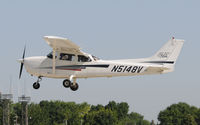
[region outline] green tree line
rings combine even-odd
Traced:
[[[144,119],[144,118],[141,114],[134,112],[129,112],[129,105],[125,102],[118,103],[114,101],[110,101],[107,105],[91,105],[84,103],[78,104],[74,102],[52,101],[42,101],[38,104],[32,103],[28,105],[29,125],[65,125],[66,121],[68,125],[155,125],[153,120],[150,122]],[[171,105],[162,111],[158,115],[158,125],[200,125],[200,108],[188,105],[188,104],[180,102],[180,103]],[[17,115],[18,122],[20,125],[21,117],[21,112],[22,108],[20,103],[11,103],[10,117],[11,125],[14,125],[15,120]],[[3,116],[2,107],[2,103],[0,103],[0,125],[2,125]]]
[[[160,111],[160,112],[158,116],[158,120],[160,121],[160,125],[200,125],[200,108],[199,108],[192,106],[189,105],[185,103],[179,102],[181,103],[175,104],[173,104],[165,109],[166,110]]]
[[[115,101],[111,101],[106,105],[105,106],[101,105],[90,105],[86,103],[77,104],[74,102],[52,101],[42,101],[38,104],[32,103],[28,105],[28,109],[29,125],[65,125],[66,121],[68,125],[121,125],[148,125],[151,123],[150,122],[146,120],[145,121],[143,116],[138,113],[133,112],[129,113],[129,106],[126,102],[116,103]],[[17,115],[17,120],[20,125],[20,122],[22,117],[21,112],[22,108],[20,103],[13,103],[15,104],[11,104],[10,117],[10,119],[11,125],[13,125],[15,120]],[[0,112],[0,125],[2,125],[2,107],[1,105]]]

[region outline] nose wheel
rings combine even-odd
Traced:
[[[40,84],[38,82],[34,82],[36,83],[33,83],[33,88],[35,89],[39,89],[40,88]]]
[[[40,83],[38,83],[42,80],[41,76],[37,78],[39,79],[37,81],[33,83],[33,88],[35,89],[39,89],[40,87]]]
[[[73,84],[69,79],[65,79],[63,82],[63,86],[66,88],[70,88],[73,92],[74,91],[78,90],[79,86],[76,82],[76,80],[73,80]]]

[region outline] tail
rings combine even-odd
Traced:
[[[175,39],[174,38],[174,37],[166,43],[157,53],[156,51],[156,54],[151,57],[150,58],[151,62],[160,63],[162,63],[164,68],[168,69],[166,70],[164,70],[163,73],[172,72],[174,69],[174,67],[176,63],[178,57],[182,48],[184,41],[185,40]]]

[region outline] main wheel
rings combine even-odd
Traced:
[[[73,84],[70,86],[70,88],[73,92],[74,91],[78,90],[79,87],[77,83]]]
[[[71,85],[71,81],[67,79],[66,78],[63,82],[63,86],[66,88],[69,88]]]
[[[40,88],[40,84],[37,82],[36,81],[33,85],[34,90],[35,89],[39,89]]]

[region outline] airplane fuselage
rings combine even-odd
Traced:
[[[94,56],[81,51],[80,47],[75,44],[69,40],[65,38],[58,37],[52,36],[45,36],[44,38],[48,45],[52,47],[52,52],[45,56],[29,57],[25,58],[25,47],[23,54],[22,59],[18,60],[21,64],[19,78],[21,77],[23,66],[25,66],[27,72],[33,76],[37,76],[38,80],[33,84],[33,88],[38,89],[40,86],[39,82],[41,81],[41,77],[56,78],[64,78],[63,85],[64,87],[69,88],[74,91],[78,90],[78,85],[76,81],[77,78],[82,78],[105,77],[128,76],[142,75],[151,74],[159,74],[171,72],[174,70],[174,66],[182,47],[184,40],[179,40],[173,38],[167,42],[164,46],[151,57],[139,59],[133,59],[111,60],[101,60]]]
[[[160,63],[155,65],[155,64],[148,63],[141,59],[137,60],[99,60],[87,62],[68,61],[56,59],[56,62],[55,73],[53,73],[52,68],[52,60],[45,56],[41,56],[43,57],[31,57],[25,58],[24,64],[26,69],[31,75],[38,76],[53,78],[70,78],[72,75],[77,78],[85,78],[100,77],[104,77],[125,76],[132,76],[136,75],[153,74],[158,74],[162,73],[162,71],[156,69],[162,67]],[[151,71],[150,73],[150,68],[148,67],[151,67]],[[155,70],[152,70],[154,66]]]

